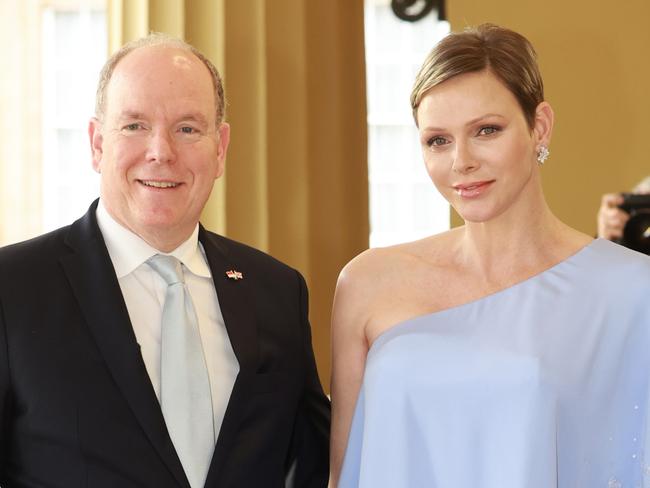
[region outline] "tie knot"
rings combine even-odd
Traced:
[[[177,258],[167,255],[156,254],[147,261],[150,266],[164,279],[168,286],[178,283],[184,283],[182,268],[181,263]]]

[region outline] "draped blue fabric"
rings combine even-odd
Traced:
[[[482,488],[650,488],[650,440],[648,429],[650,370],[650,258],[604,240],[596,240],[568,259],[527,280],[476,301],[409,320],[392,327],[374,342],[368,354],[364,377],[353,420],[339,487],[344,488]]]

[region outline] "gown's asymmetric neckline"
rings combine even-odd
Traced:
[[[363,380],[355,410],[339,484],[339,488],[650,488],[650,441],[648,420],[650,389],[650,258],[605,240],[595,240],[564,260],[527,279],[479,299],[402,321],[376,337],[368,353]]]
[[[600,245],[599,241],[605,243],[610,242],[601,238],[597,238],[580,248],[575,252],[557,263],[525,279],[493,292],[473,300],[441,309],[415,316],[399,321],[385,330],[376,337],[369,349],[370,351],[374,347],[375,343],[395,329],[403,326],[407,326],[410,322],[420,320],[427,317],[432,317],[438,314],[442,314],[471,305],[482,300],[486,300],[515,288],[519,286],[523,286],[534,279],[542,276],[546,273],[551,272],[571,261],[577,259],[591,247]]]

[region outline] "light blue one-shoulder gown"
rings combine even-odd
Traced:
[[[530,279],[476,301],[409,320],[391,328],[376,340],[369,351],[340,480],[339,488],[650,488],[650,438],[648,431],[650,368],[650,259],[605,240],[595,240],[573,256]]]

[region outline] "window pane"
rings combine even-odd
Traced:
[[[82,215],[92,200],[98,196],[99,177],[91,168],[91,158],[87,132],[87,122],[94,112],[94,94],[99,72],[106,58],[107,48],[106,16],[105,9],[85,6],[82,0],[75,9],[68,3],[64,9],[55,5],[44,9],[42,14],[43,132],[43,225],[45,232],[69,223]]]
[[[365,6],[369,152],[369,170],[371,246],[383,246],[419,238],[449,229],[449,206],[432,184],[423,164],[416,130],[413,122],[409,101],[410,92],[415,75],[426,55],[436,42],[450,31],[448,22],[441,22],[433,15],[414,23],[401,21],[393,13],[387,0],[366,0]]]

